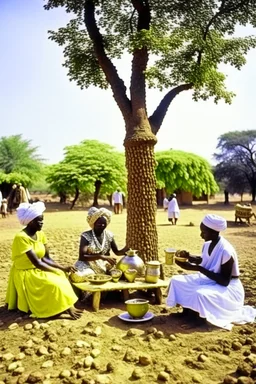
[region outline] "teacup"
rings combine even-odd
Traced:
[[[118,282],[122,275],[122,271],[117,269],[112,269],[110,273],[111,273],[111,275],[113,282]]]

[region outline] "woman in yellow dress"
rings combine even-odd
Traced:
[[[32,204],[26,203],[21,203],[17,209],[17,215],[20,222],[25,227],[15,236],[12,247],[12,258],[13,264],[10,273],[6,298],[6,302],[9,310],[18,309],[23,312],[28,313],[30,312],[33,317],[44,318],[51,317],[66,312],[74,319],[80,318],[82,312],[73,306],[79,300],[64,272],[74,272],[75,268],[71,266],[64,266],[60,265],[50,258],[46,243],[47,239],[43,231],[41,231],[43,224],[43,214],[45,207],[44,202],[37,202]]]

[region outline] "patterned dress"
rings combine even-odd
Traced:
[[[104,230],[102,234],[100,239],[98,240],[93,230],[89,230],[82,233],[81,237],[81,241],[85,239],[88,244],[88,254],[92,254],[110,255],[111,246],[114,236],[110,231]],[[94,261],[87,261],[87,262],[79,260],[75,263],[75,266],[81,274],[86,275],[96,273],[101,273],[106,274],[109,266],[109,263],[103,260],[99,259]]]

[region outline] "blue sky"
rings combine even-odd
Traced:
[[[1,52],[0,71],[0,136],[22,134],[23,138],[31,141],[33,146],[37,146],[39,154],[51,164],[62,160],[64,146],[76,144],[85,139],[94,139],[108,143],[122,151],[125,132],[123,119],[111,95],[111,91],[104,91],[92,87],[82,91],[74,82],[70,82],[66,74],[66,69],[62,67],[63,59],[62,49],[48,39],[47,31],[65,25],[69,17],[62,9],[47,11],[43,9],[43,0],[0,0],[0,48]],[[256,51],[252,50],[247,57],[247,63],[240,72],[227,66],[223,70],[228,75],[227,82],[228,88],[237,94],[231,106],[221,102],[216,106],[212,100],[193,102],[190,92],[185,92],[177,97],[171,105],[158,135],[156,150],[175,149],[196,153],[212,163],[212,155],[215,151],[218,137],[223,133],[234,130],[255,129],[254,120],[255,99],[254,90],[256,83]],[[147,103],[149,113],[152,112],[164,94],[156,90],[149,90]],[[129,80],[130,63],[127,59],[120,62],[118,68],[120,75]],[[254,29],[249,27],[238,31],[245,35],[256,34]]]

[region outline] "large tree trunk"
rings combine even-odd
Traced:
[[[98,199],[99,195],[102,182],[100,180],[96,180],[95,183],[95,187],[94,196],[93,205],[94,207],[98,207],[99,206],[98,203]]]
[[[126,158],[126,165],[128,173],[128,183],[127,187],[128,191],[127,208],[127,230],[126,243],[130,248],[137,249],[140,256],[144,261],[154,260],[158,260],[158,240],[156,226],[156,188],[155,165],[154,146],[156,142],[155,136],[149,131],[145,131],[138,129],[136,133],[133,137],[126,137],[124,142]]]

